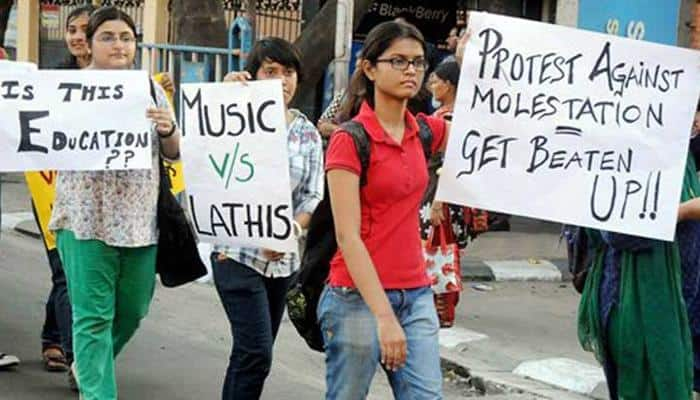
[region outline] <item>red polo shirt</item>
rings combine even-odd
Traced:
[[[406,111],[406,130],[401,145],[390,137],[381,126],[372,108],[365,102],[354,120],[362,124],[367,132],[370,140],[370,160],[367,172],[367,184],[360,189],[361,209],[361,237],[377,270],[380,281],[385,289],[407,289],[431,285],[426,273],[419,231],[419,207],[428,183],[427,168],[415,118],[410,112]],[[361,165],[353,140],[349,134],[340,130],[332,136],[326,155],[326,170],[343,169],[360,175]],[[331,262],[329,280],[331,286],[355,287],[341,252],[339,249]],[[445,139],[445,121],[424,115],[433,133],[432,151],[441,148]]]

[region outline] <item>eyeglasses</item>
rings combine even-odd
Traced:
[[[135,42],[136,38],[131,35],[122,35],[121,37],[116,35],[104,34],[106,35],[101,35],[96,38],[96,40],[104,44],[113,45],[120,41],[125,44],[129,45]]]
[[[396,70],[403,71],[407,70],[412,64],[416,71],[424,71],[428,68],[429,64],[426,59],[422,58],[416,58],[412,60],[407,59],[402,57],[395,57],[388,59],[379,59],[375,61],[378,63],[382,62],[386,63],[390,63],[392,68]]]

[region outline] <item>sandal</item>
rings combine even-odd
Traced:
[[[49,345],[44,348],[42,353],[42,357],[44,365],[45,370],[51,372],[66,372],[69,367],[63,351],[61,347],[56,345]]]

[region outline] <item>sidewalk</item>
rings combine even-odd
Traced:
[[[567,267],[566,243],[559,243],[561,224],[518,217],[511,217],[511,231],[503,232],[487,232],[468,245],[465,256],[461,260],[463,279],[477,281],[557,281],[568,280],[570,276]]]

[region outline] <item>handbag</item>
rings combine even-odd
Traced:
[[[207,274],[207,270],[201,259],[198,251],[196,237],[184,210],[171,191],[171,183],[170,178],[164,167],[162,157],[159,157],[159,169],[160,181],[157,208],[157,224],[159,231],[156,264],[156,270],[164,287],[176,287],[193,281]]]
[[[462,286],[459,258],[459,250],[456,243],[447,244],[447,234],[444,229],[449,229],[450,223],[443,223],[437,227],[431,226],[429,235],[423,249],[427,272],[431,280],[432,291],[436,294],[461,292]]]

